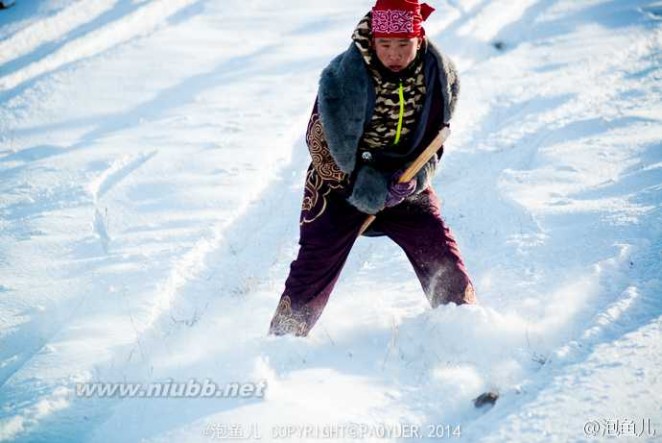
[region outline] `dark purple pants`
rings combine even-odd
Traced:
[[[314,171],[309,170],[300,222],[300,248],[296,260],[291,263],[290,270],[281,299],[271,324],[270,332],[277,335],[288,334],[306,336],[321,314],[337,281],[360,229],[367,216],[352,206],[340,193],[330,189],[328,185],[316,179]],[[464,265],[455,240],[450,230],[442,220],[439,201],[433,189],[429,187],[421,193],[410,197],[398,205],[386,209],[379,213],[367,235],[386,235],[402,248],[410,261],[427,297],[433,308],[446,303],[466,304],[476,302],[473,287]]]

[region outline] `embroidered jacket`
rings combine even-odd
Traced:
[[[309,122],[306,140],[311,155],[314,172],[332,188],[346,193],[349,202],[363,212],[374,214],[384,209],[390,179],[394,171],[408,166],[452,118],[459,91],[459,82],[454,64],[427,39],[408,73],[408,77],[394,80],[380,74],[369,46],[370,13],[357,25],[351,46],[332,61],[322,73],[316,102]],[[398,80],[401,84],[407,108],[402,126],[402,143],[391,143],[397,121],[390,117],[398,103],[389,98]],[[417,192],[424,190],[435,171],[441,152],[423,168],[417,177]]]

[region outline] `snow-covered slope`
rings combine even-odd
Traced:
[[[426,31],[460,66],[463,89],[452,136],[435,183],[476,284],[480,306],[429,308],[403,252],[383,238],[358,240],[325,313],[308,339],[266,337],[266,330],[297,248],[298,214],[308,156],[302,137],[322,67],[349,44],[350,32],[372,1],[304,2],[172,0],[32,0],[0,13],[0,442],[211,441],[232,427],[260,432],[263,441],[273,441],[286,426],[357,426],[361,433],[397,423],[420,427],[421,440],[440,440],[440,431],[460,430],[463,441],[571,441],[600,440],[584,433],[586,422],[634,421],[640,432],[648,419],[657,436],[621,434],[622,441],[662,438],[662,223],[662,4],[649,0],[438,0]],[[247,399],[89,399],[75,396],[76,382],[183,382],[208,379],[220,383],[267,380],[266,397]],[[475,410],[470,400],[490,388],[502,394],[490,411]],[[366,435],[364,441],[399,440]]]

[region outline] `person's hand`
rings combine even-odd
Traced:
[[[399,171],[392,176],[385,205],[387,207],[391,207],[400,203],[415,192],[417,184],[417,179],[414,178],[407,182],[400,183],[399,180],[403,172]]]

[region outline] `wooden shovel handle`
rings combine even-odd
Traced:
[[[438,134],[428,146],[404,172],[399,179],[399,183],[405,183],[415,178],[418,173],[425,165],[437,152],[443,145],[450,135],[450,129],[445,126]],[[375,215],[369,215],[358,234],[360,237],[369,227],[372,224],[376,217]]]

